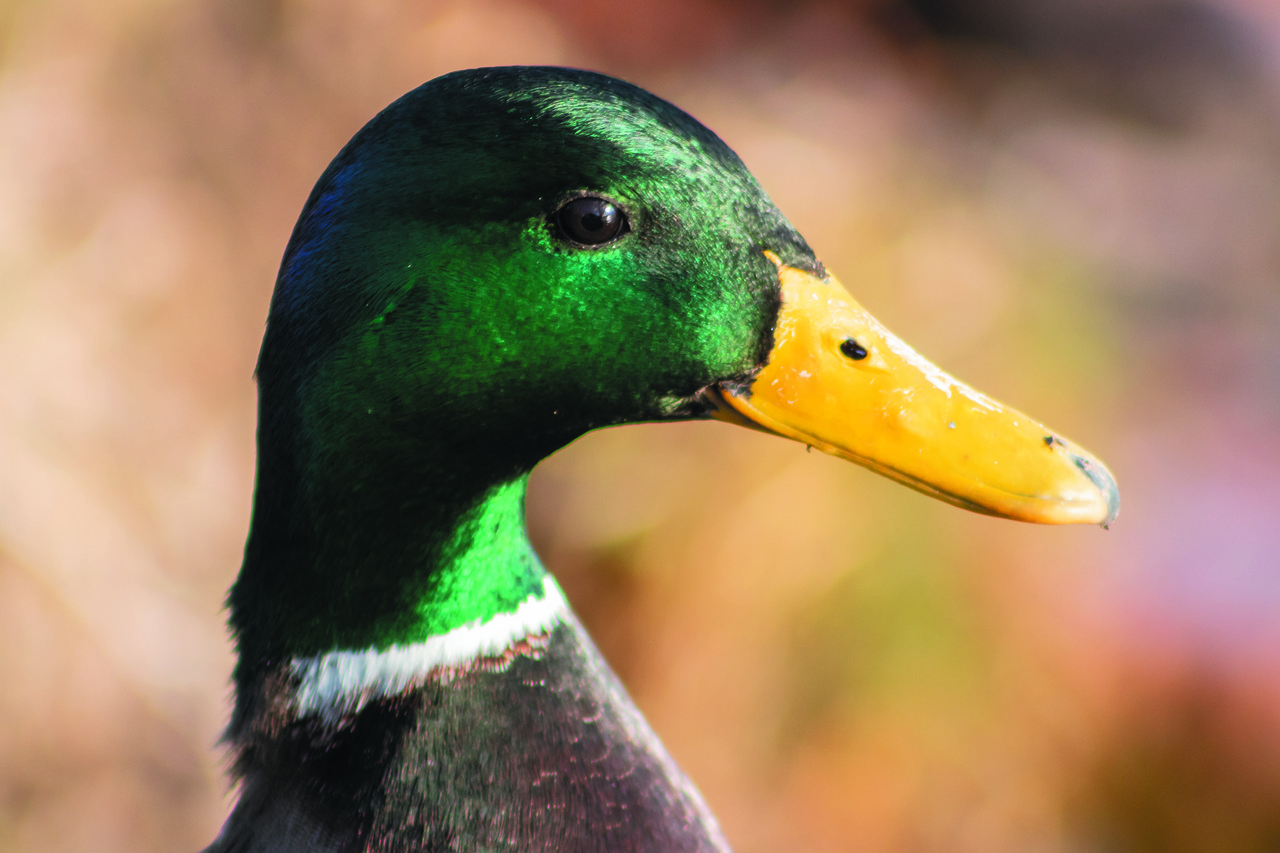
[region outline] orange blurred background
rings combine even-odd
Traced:
[[[197,850],[212,839],[232,801],[216,739],[227,715],[232,664],[221,601],[238,568],[253,487],[254,362],[279,255],[314,179],[361,123],[403,92],[449,69],[488,64],[565,63],[621,75],[679,104],[721,134],[859,300],[929,358],[1094,450],[1118,475],[1125,507],[1114,529],[1032,527],[966,514],[792,443],[713,423],[619,428],[589,435],[536,472],[528,511],[535,544],[660,735],[703,791],[738,851],[993,853],[1274,853],[1280,846],[1280,6],[1265,0],[659,0],[643,3],[266,0],[3,0],[0,4],[0,852]]]

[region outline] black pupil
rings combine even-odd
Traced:
[[[577,243],[587,245],[600,245],[615,239],[624,232],[626,221],[624,216],[615,205],[601,198],[583,197],[569,202],[559,210],[558,222],[565,235]]]
[[[854,360],[863,360],[868,354],[867,350],[854,339],[850,338],[843,341],[840,346],[841,352],[847,357]]]

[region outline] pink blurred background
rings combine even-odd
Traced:
[[[310,185],[344,141],[384,104],[437,73],[482,64],[565,63],[621,75],[679,104],[725,137],[857,299],[928,357],[1097,452],[1119,477],[1125,507],[1114,529],[1030,527],[959,512],[804,447],[719,424],[627,427],[587,436],[537,471],[528,509],[535,544],[659,733],[700,786],[739,851],[1105,852],[1280,851],[1280,7],[1265,0],[661,0],[645,3],[280,0],[3,0],[0,4],[0,852],[197,850],[213,838],[232,801],[216,739],[228,713],[231,655],[221,603],[239,565],[253,485],[254,361],[279,256]]]

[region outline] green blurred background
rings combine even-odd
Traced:
[[[991,853],[1275,853],[1280,847],[1280,4],[1265,0],[658,0],[654,2],[245,0],[8,0],[0,3],[0,851],[195,851],[212,838],[232,802],[216,741],[228,711],[231,652],[220,611],[247,529],[253,475],[254,361],[278,258],[310,185],[347,138],[380,107],[426,79],[461,66],[564,63],[621,75],[683,106],[726,139],[859,301],[927,356],[1097,452],[1119,477],[1125,507],[1114,529],[1032,527],[965,514],[801,446],[717,423],[625,427],[585,437],[536,472],[528,510],[535,544],[662,738],[699,785],[739,851]]]

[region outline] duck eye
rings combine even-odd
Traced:
[[[572,242],[585,246],[599,246],[617,239],[630,229],[625,214],[609,201],[598,197],[580,197],[567,202],[555,213],[555,220],[563,234]]]

